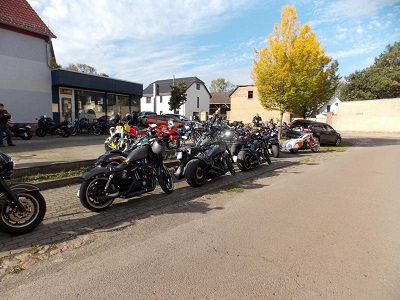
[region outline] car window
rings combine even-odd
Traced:
[[[330,125],[326,124],[324,126],[327,131],[334,131],[334,130]]]

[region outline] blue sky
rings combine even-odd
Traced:
[[[197,76],[209,86],[212,79],[223,78],[236,85],[253,84],[250,75],[255,57],[254,50],[264,48],[267,36],[273,32],[274,23],[279,23],[283,5],[294,5],[297,11],[298,19],[302,25],[309,23],[329,56],[339,61],[339,75],[344,76],[371,65],[376,57],[384,51],[386,46],[400,40],[400,1],[392,0],[302,0],[295,1],[273,0],[184,0],[180,1],[154,0],[27,0],[57,37],[53,42],[58,63],[65,67],[71,63],[84,63],[95,67],[99,73],[105,73],[114,78],[142,83],[144,87],[157,80],[172,78]]]

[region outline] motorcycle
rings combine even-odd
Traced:
[[[14,162],[9,156],[2,152],[0,152],[0,230],[1,230],[7,233],[17,235],[27,233],[35,229],[42,221],[46,212],[46,203],[44,198],[40,192],[40,188],[35,185],[27,183],[20,183],[8,184],[5,180],[10,178],[14,167]]]
[[[32,134],[31,127],[30,125],[17,123],[12,123],[9,121],[8,120],[7,124],[14,137],[19,137],[24,140],[28,140],[32,138]],[[4,132],[3,134],[3,138],[6,138],[6,136]]]
[[[139,133],[137,127],[131,126],[121,123],[113,127],[110,128],[110,136],[106,138],[104,145],[106,151],[117,150],[126,151],[130,148],[137,138]]]
[[[281,151],[288,151],[292,153],[296,153],[300,150],[305,150],[310,149],[314,152],[318,152],[320,149],[320,144],[318,140],[318,139],[313,136],[312,132],[304,132],[301,136],[297,138],[293,138],[284,142],[282,145]]]
[[[78,192],[78,196],[82,205],[88,209],[97,212],[104,210],[110,206],[116,198],[129,198],[153,191],[156,187],[157,180],[162,190],[166,193],[172,193],[174,188],[173,178],[168,169],[163,162],[163,156],[166,147],[164,141],[155,136],[152,137],[143,137],[138,144],[136,148],[132,150],[122,162],[117,165],[108,165],[105,167],[99,167],[93,168],[82,175],[83,181]]]
[[[92,133],[95,129],[94,123],[90,123],[88,119],[84,118],[80,118],[82,119],[76,119],[75,123],[71,126],[69,128],[70,133],[73,137],[74,136],[80,133]]]
[[[211,132],[199,143],[199,151],[186,165],[184,169],[184,175],[188,184],[193,187],[200,187],[207,179],[211,179],[223,175],[229,171],[231,175],[235,175],[235,169],[234,169],[232,156],[229,149],[216,128],[211,128]]]
[[[238,154],[237,159],[237,164],[238,168],[242,171],[246,171],[250,170],[252,166],[260,164],[267,162],[270,166],[271,162],[269,155],[268,146],[268,137],[261,134],[260,131],[256,131],[250,134],[250,138],[246,140],[244,144],[241,148]]]
[[[270,156],[271,154],[274,158],[278,158],[279,156],[279,150],[280,146],[278,137],[278,133],[277,130],[273,129],[275,130],[270,130],[266,133],[268,137],[267,139],[267,143]]]
[[[48,134],[53,135],[59,135],[66,138],[70,136],[70,132],[67,121],[64,121],[58,124],[54,124],[56,123],[52,120],[52,118],[45,116],[47,115],[43,115],[39,118],[38,123],[39,127],[36,129],[35,134],[40,137],[44,137]]]

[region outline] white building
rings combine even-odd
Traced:
[[[320,107],[320,108],[317,115],[316,116],[316,120],[319,121],[326,122],[327,114],[328,113],[332,113],[333,115],[337,115],[338,109],[338,104],[343,101],[340,100],[340,99],[335,96],[333,96],[327,103]]]
[[[162,80],[155,81],[146,88],[143,92],[143,97],[141,98],[140,107],[141,111],[152,111],[158,114],[173,113],[184,115],[188,117],[195,116],[195,115],[200,117],[200,113],[204,112],[209,113],[210,101],[211,95],[203,81],[196,77],[188,77],[186,78],[181,78]],[[171,96],[171,86],[183,81],[187,82],[186,83],[187,88],[186,92],[187,96],[187,101],[182,105],[178,111],[171,111],[168,104]]]

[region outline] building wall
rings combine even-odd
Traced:
[[[254,86],[245,86],[239,87],[231,94],[231,111],[229,117],[230,120],[235,121],[242,121],[245,123],[250,123],[257,112],[260,115],[263,121],[269,121],[272,117],[276,123],[280,118],[280,112],[275,110],[267,110],[263,108],[259,101],[258,96],[257,88]],[[285,113],[283,117],[283,122],[290,123],[290,114]],[[248,99],[248,92],[253,90],[253,98]]]
[[[0,102],[4,103],[5,107],[12,115],[12,122],[20,122],[37,123],[36,118],[44,114],[52,116],[52,99],[51,70],[48,65],[47,50],[47,45],[44,40],[0,28]]]
[[[387,132],[399,132],[400,124],[400,98],[394,99],[367,100],[359,101],[339,102],[337,115],[332,116],[332,126],[339,131],[352,131]]]

